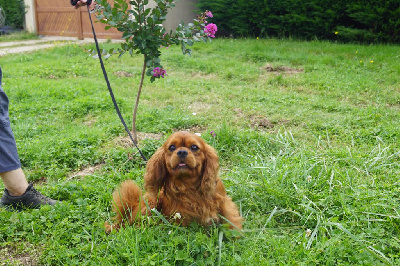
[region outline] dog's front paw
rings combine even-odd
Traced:
[[[146,199],[145,199],[147,204],[144,204],[144,205],[141,210],[141,215],[143,216],[147,216],[151,215],[151,210],[155,208],[156,210],[158,203],[157,198],[148,198]]]

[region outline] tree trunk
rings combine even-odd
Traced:
[[[144,56],[144,60],[142,72],[141,79],[137,95],[136,101],[133,112],[132,125],[132,135],[134,139],[134,140],[137,144],[138,142],[136,127],[136,119],[138,106],[141,93],[141,91],[143,84],[145,74],[146,70],[146,56]]]

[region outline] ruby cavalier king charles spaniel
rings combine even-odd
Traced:
[[[105,223],[107,233],[125,226],[130,225],[141,219],[141,217],[151,215],[150,210],[154,208],[168,219],[183,226],[187,226],[194,221],[204,226],[221,223],[227,223],[231,229],[242,230],[242,218],[239,214],[238,208],[227,194],[223,184],[218,175],[219,167],[217,152],[201,138],[194,134],[187,132],[175,132],[167,140],[155,153],[147,163],[144,179],[145,192],[144,197],[140,188],[131,180],[124,181],[113,193],[113,211],[117,214],[113,218],[114,224]]]

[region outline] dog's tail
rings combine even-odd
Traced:
[[[140,216],[141,205],[142,199],[141,201],[142,194],[141,190],[137,184],[131,180],[127,180],[122,182],[120,186],[114,191],[113,196],[113,211],[117,214],[112,218],[115,224],[111,225],[106,221],[105,226],[106,233],[109,233],[113,230],[118,230],[122,225],[122,227],[126,224],[132,225],[136,219]]]

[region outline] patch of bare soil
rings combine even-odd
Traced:
[[[41,178],[35,180],[34,183],[36,185],[41,184],[39,185],[44,184],[47,182],[47,178],[43,176],[39,177]]]
[[[83,122],[83,124],[89,127],[91,127],[97,122],[97,118],[91,115],[90,115],[88,116],[87,116]]]
[[[197,72],[192,72],[191,74],[193,79],[194,78],[199,78],[208,80],[216,78],[216,75],[214,74],[205,74]]]
[[[15,244],[5,246],[0,248],[0,257],[1,265],[39,265],[38,263],[40,255],[40,246],[36,247],[28,243],[24,243],[24,250],[21,251],[19,247]]]
[[[277,74],[298,74],[304,72],[304,70],[302,69],[296,69],[288,67],[283,66],[279,66],[275,67],[269,64],[265,65],[266,66],[261,67],[261,69],[267,72]]]
[[[265,129],[269,129],[274,128],[274,124],[269,120],[265,117],[261,116],[251,116],[250,118],[251,122],[251,126],[254,128]]]
[[[134,76],[133,73],[130,73],[126,71],[117,71],[113,73],[118,77],[132,77]]]
[[[286,124],[290,122],[289,120],[272,121],[267,118],[267,117],[260,115],[250,115],[250,116],[244,113],[244,111],[239,108],[234,109],[234,110],[237,115],[237,116],[245,118],[250,120],[251,127],[255,129],[262,130],[267,130],[272,129],[278,125]]]
[[[91,127],[96,123],[96,119],[93,119],[85,121],[82,123],[89,127]]]
[[[100,169],[101,169],[104,164],[97,164],[99,165],[91,166],[90,166],[81,170],[82,171],[75,172],[69,175],[67,179],[67,180],[71,180],[72,179],[84,177],[89,175],[93,175],[94,173]]]
[[[278,121],[271,121],[265,117],[261,116],[251,116],[250,118],[251,122],[251,126],[260,130],[264,130],[271,129],[279,125],[283,125],[288,123],[291,121],[289,120],[285,120],[285,119]]]
[[[187,107],[194,113],[192,114],[204,112],[210,109],[211,108],[211,104],[199,102],[195,102],[191,104]]]
[[[242,117],[245,116],[245,115],[242,109],[238,108],[235,108],[234,111],[237,115],[238,116]]]
[[[391,103],[386,104],[386,108],[387,107],[391,109],[400,109],[400,102],[398,102],[396,103],[391,104]]]

